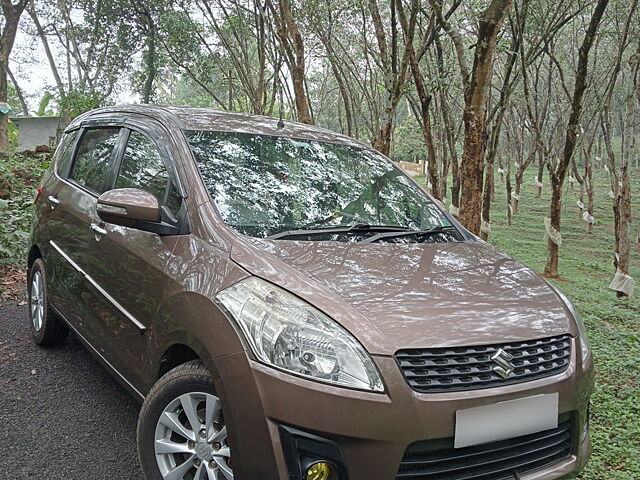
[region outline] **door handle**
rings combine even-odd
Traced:
[[[96,237],[105,235],[108,233],[107,230],[99,226],[98,224],[93,223],[90,225],[90,229],[96,234]]]
[[[51,209],[54,209],[60,202],[55,196],[49,195],[48,198],[47,198],[51,206]]]

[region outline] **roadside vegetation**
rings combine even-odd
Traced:
[[[28,241],[32,205],[35,193],[39,185],[40,179],[49,164],[50,154],[25,153],[0,156],[0,262],[5,263],[20,261],[23,257]]]
[[[612,201],[608,196],[608,175],[602,169],[594,173],[594,216],[596,221],[592,234],[586,234],[586,224],[582,219],[577,205],[578,187],[573,192],[566,186],[562,215],[563,223],[559,280],[550,280],[570,298],[580,313],[588,329],[596,367],[596,387],[592,400],[591,438],[593,447],[593,455],[586,469],[579,478],[586,480],[640,480],[640,388],[638,374],[638,362],[640,358],[640,298],[637,294],[630,298],[619,299],[608,286],[613,276],[612,271],[614,233]],[[526,173],[517,213],[513,217],[512,227],[507,225],[505,184],[496,183],[496,193],[492,208],[492,222],[491,243],[541,274],[545,267],[547,242],[543,239],[544,229],[543,219],[548,209],[550,189],[542,189],[542,198],[536,198],[535,169],[530,167]],[[639,209],[640,182],[637,171],[632,174],[632,208],[634,225],[640,220]],[[640,255],[634,251],[630,257],[630,272],[637,278],[640,271]]]
[[[0,154],[0,306],[9,301],[23,302],[25,293],[25,258],[28,242],[33,199],[43,173],[49,164],[50,154],[39,154],[33,153],[18,154],[14,153],[7,155]]]

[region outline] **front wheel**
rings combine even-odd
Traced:
[[[156,383],[147,396],[140,413],[137,430],[138,454],[146,480],[206,480],[233,479],[230,449],[227,434],[227,428],[221,407],[221,402],[217,395],[209,372],[201,361],[192,361],[176,367],[165,375]]]

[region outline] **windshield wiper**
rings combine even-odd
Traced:
[[[341,226],[334,226],[311,229],[303,229],[289,230],[266,236],[265,239],[279,239],[289,237],[307,236],[311,235],[351,233],[356,232],[383,231],[389,234],[400,234],[412,232],[414,231],[409,228],[400,226],[380,225],[373,225],[362,223],[351,224],[353,225]]]
[[[450,225],[445,227],[441,225],[425,230],[414,230],[382,232],[359,241],[358,243],[372,243],[382,239],[388,239],[409,236],[426,236],[443,232],[452,231],[457,231],[455,227]]]

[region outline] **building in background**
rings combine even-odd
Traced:
[[[40,117],[36,116],[34,117],[12,117],[10,120],[15,124],[19,131],[19,142],[18,147],[19,151],[31,150],[35,150],[39,147],[46,147],[55,148],[64,129],[64,121],[63,117],[57,116],[44,116]]]

